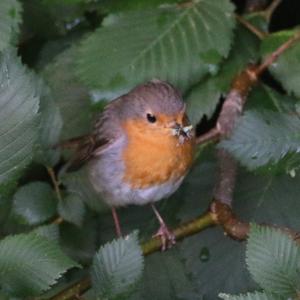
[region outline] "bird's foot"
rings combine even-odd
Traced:
[[[161,249],[163,251],[172,247],[172,246],[176,244],[176,239],[174,233],[168,229],[168,228],[165,224],[161,224],[161,225],[156,234],[153,235],[153,237],[159,237],[161,241],[162,246]]]

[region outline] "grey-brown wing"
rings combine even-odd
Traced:
[[[103,112],[97,117],[92,133],[65,141],[59,144],[58,146],[65,149],[69,149],[73,151],[73,155],[63,168],[63,172],[68,171],[73,171],[77,170],[87,162],[96,156],[99,156],[107,147],[113,143],[120,133],[120,127],[118,115],[118,110],[113,108],[120,102],[115,99],[114,103],[109,104]]]
[[[103,150],[109,145],[110,141],[107,139],[98,139],[92,134],[90,135],[86,135],[74,138],[64,142],[58,145],[59,147],[73,151],[73,154],[67,163],[63,167],[63,171],[76,171],[94,156],[95,150],[98,154]]]

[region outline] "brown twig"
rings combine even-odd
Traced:
[[[232,157],[226,150],[222,149],[218,149],[217,152],[219,169],[218,172],[218,178],[215,185],[213,194],[215,199],[231,207],[233,197],[233,193],[235,185],[235,181],[237,173],[237,166],[236,162]]]
[[[47,167],[47,171],[51,179],[52,183],[54,187],[55,193],[57,197],[57,198],[60,202],[62,199],[61,191],[60,190],[59,183],[56,176],[54,171],[51,167]],[[52,221],[51,222],[52,224],[56,224],[58,225],[62,223],[64,221],[62,217],[59,216]]]
[[[261,40],[263,40],[268,34],[260,30],[259,29],[244,18],[241,16],[236,14],[235,16],[238,21],[251,32],[255,35]]]
[[[60,189],[58,180],[57,179],[54,171],[51,167],[47,167],[47,171],[51,179],[52,183],[53,184],[56,195],[59,200],[62,200],[62,197]]]
[[[266,10],[262,13],[267,22],[269,23],[274,12],[280,4],[283,1],[281,0],[273,0]]]
[[[283,53],[294,45],[294,44],[300,40],[300,31],[297,31],[294,35],[283,44],[276,50],[268,56],[266,58],[262,64],[258,67],[256,71],[256,75],[259,76],[270,66],[277,60],[279,56],[283,54]]]

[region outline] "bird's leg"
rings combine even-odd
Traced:
[[[118,238],[122,237],[122,234],[119,220],[117,212],[115,208],[113,206],[111,209],[114,222],[115,226],[116,233]]]
[[[176,243],[175,236],[168,228],[158,211],[154,205],[155,204],[151,204],[151,206],[160,224],[160,226],[157,232],[153,237],[158,237],[160,238],[162,243],[162,247],[161,250],[163,251],[167,249],[165,248],[170,248]]]

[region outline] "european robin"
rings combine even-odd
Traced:
[[[159,229],[155,235],[162,239],[162,251],[176,242],[174,235],[168,228],[154,205],[155,202],[168,197],[177,190],[187,173],[193,161],[194,147],[195,143],[194,132],[185,112],[185,105],[180,94],[173,86],[166,82],[158,80],[153,80],[136,87],[128,93],[110,102],[97,118],[92,132],[88,135],[73,139],[61,145],[64,146],[76,145],[77,149],[74,156],[65,168],[72,169],[86,163],[90,180],[95,190],[101,194],[104,200],[112,209],[117,235],[121,237],[121,229],[115,208],[132,204],[140,205],[151,204],[160,225]]]

